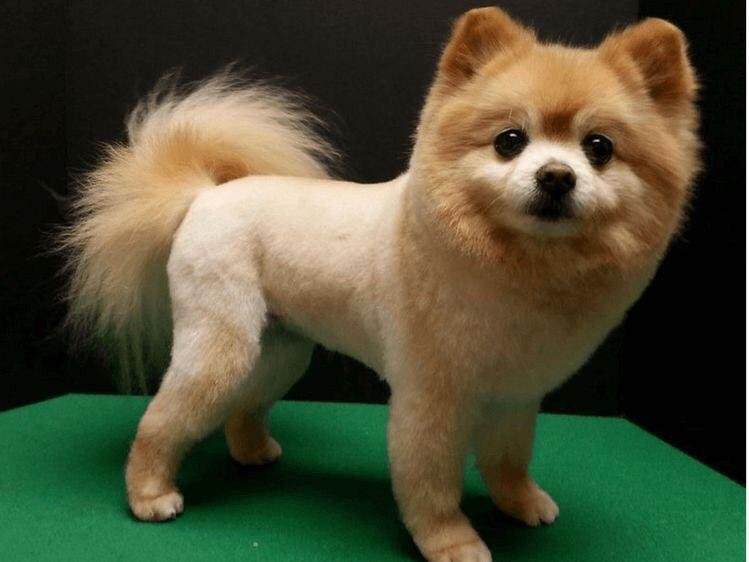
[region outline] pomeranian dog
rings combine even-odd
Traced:
[[[268,430],[268,410],[306,370],[314,342],[355,358],[377,371],[392,389],[388,434],[393,490],[405,524],[424,557],[431,561],[489,561],[491,554],[460,509],[462,474],[467,452],[473,451],[493,501],[503,512],[532,526],[555,521],[559,508],[528,474],[535,422],[541,398],[578,370],[644,290],[682,220],[698,164],[696,85],[682,32],[666,21],[649,19],[612,34],[595,48],[583,49],[538,42],[533,32],[494,7],[468,11],[454,25],[421,114],[408,171],[384,184],[363,185],[331,179],[326,165],[334,150],[315,132],[315,120],[292,96],[267,86],[243,84],[225,73],[188,89],[161,88],[140,103],[128,119],[128,144],[110,147],[104,161],[82,184],[73,224],[60,242],[69,253],[71,321],[114,343],[122,371],[137,380],[147,370],[149,358],[172,347],[168,370],[140,423],[126,468],[129,505],[136,518],[152,522],[174,518],[183,510],[183,499],[174,482],[179,466],[189,447],[223,424],[231,457],[246,466],[273,462],[282,452]]]

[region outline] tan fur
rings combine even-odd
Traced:
[[[420,119],[408,172],[388,183],[366,186],[324,179],[323,167],[310,158],[326,151],[284,104],[281,110],[257,90],[197,88],[197,105],[178,97],[149,102],[128,146],[116,150],[84,192],[82,220],[72,229],[74,315],[95,321],[100,331],[150,328],[146,318],[162,319],[168,306],[162,288],[166,268],[174,326],[171,362],[160,389],[140,423],[126,473],[130,507],[141,520],[174,518],[184,506],[174,478],[187,448],[223,423],[231,455],[244,465],[274,461],[282,451],[268,431],[267,412],[305,370],[313,341],[362,361],[385,377],[392,390],[387,438],[394,491],[405,525],[429,562],[489,562],[490,553],[459,508],[466,453],[473,450],[492,499],[501,510],[531,526],[552,523],[560,511],[552,498],[535,483],[529,472],[536,415],[542,397],[578,370],[645,288],[681,222],[698,165],[694,79],[682,34],[668,23],[650,19],[610,36],[596,49],[578,49],[539,43],[534,34],[495,8],[468,11],[455,25]],[[551,223],[528,212],[527,197],[539,190],[533,178],[542,165],[560,161],[576,166],[573,216]],[[494,136],[509,127],[524,129],[530,144],[513,160],[494,151]],[[581,144],[590,133],[606,134],[616,147],[611,161],[602,166],[588,161]],[[283,172],[308,177],[236,176]]]

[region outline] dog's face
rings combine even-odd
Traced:
[[[575,49],[538,43],[532,33],[495,8],[469,11],[458,23],[440,62],[440,68],[421,119],[412,163],[414,171],[426,180],[428,201],[453,232],[475,251],[486,254],[506,252],[508,247],[541,248],[546,255],[557,249],[575,250],[593,261],[624,262],[662,251],[679,222],[697,164],[693,100],[696,86],[679,30],[661,20],[648,20],[608,38],[596,49]]]

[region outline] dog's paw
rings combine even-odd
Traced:
[[[274,462],[282,455],[282,449],[279,443],[272,437],[268,436],[260,446],[243,443],[231,443],[229,448],[231,457],[238,463],[244,466],[257,466],[269,464]]]
[[[429,562],[491,562],[491,555],[488,549],[462,513],[450,518],[441,518],[431,524],[425,525],[421,531],[414,532],[414,539],[425,559]]]
[[[131,510],[135,517],[143,521],[149,521],[153,522],[166,521],[174,519],[183,512],[184,504],[182,495],[178,491],[174,491],[153,497],[131,497],[129,502]]]
[[[486,545],[479,539],[470,542],[453,545],[432,553],[424,553],[428,562],[492,562],[491,554]]]
[[[541,524],[552,524],[559,515],[559,508],[553,499],[543,490],[534,483],[531,482],[513,489],[504,490],[497,503],[499,508],[507,515],[523,522],[531,527],[535,527]]]

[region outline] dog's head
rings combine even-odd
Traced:
[[[698,167],[695,106],[696,81],[687,57],[684,36],[674,25],[662,20],[646,20],[609,36],[597,48],[583,49],[540,43],[532,32],[495,7],[469,11],[458,20],[440,61],[438,71],[419,124],[411,166],[427,206],[465,248],[484,256],[502,259],[510,251],[584,261],[589,265],[605,263],[622,265],[660,255],[679,224],[693,177]]]

